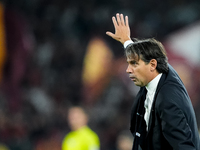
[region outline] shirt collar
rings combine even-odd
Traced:
[[[155,92],[159,81],[162,75],[162,73],[159,74],[151,81],[146,85],[146,90],[147,88],[148,93],[152,93]]]

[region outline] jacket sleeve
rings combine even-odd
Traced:
[[[195,145],[193,142],[193,134],[190,126],[194,117],[193,108],[190,100],[185,89],[180,86],[175,85],[171,84],[173,85],[167,86],[163,87],[161,91],[159,93],[157,97],[157,107],[161,122],[162,131],[163,135],[173,148],[175,150],[196,150]]]

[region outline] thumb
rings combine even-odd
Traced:
[[[118,41],[120,40],[120,37],[119,37],[114,34],[110,32],[106,32],[107,35]]]
[[[106,34],[111,37],[112,37],[112,38],[116,36],[112,33],[108,31],[107,30]]]

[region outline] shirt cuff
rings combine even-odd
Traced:
[[[124,48],[126,48],[129,44],[134,43],[132,40],[128,40],[124,42]]]

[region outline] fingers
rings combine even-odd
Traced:
[[[117,13],[116,15],[116,19],[115,17],[112,18],[113,20],[114,25],[119,25],[120,27],[120,25],[124,26],[125,24],[125,26],[128,25],[128,18],[129,17],[125,16],[125,20],[124,22],[124,18],[123,14],[121,14]],[[126,24],[125,23],[126,20]]]
[[[117,21],[119,26],[121,25],[121,21],[119,13],[116,14]]]
[[[115,17],[112,17],[112,19],[115,29],[117,29],[115,28],[119,25],[118,24]]]
[[[125,16],[126,26],[130,25],[129,24],[128,20],[128,16]]]
[[[124,18],[123,14],[120,14],[121,22],[122,25],[125,25]]]

